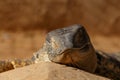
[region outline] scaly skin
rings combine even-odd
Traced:
[[[97,68],[95,72],[96,74],[101,75],[105,77],[106,77],[116,80],[120,80],[120,53],[107,53],[100,51],[96,51],[97,57],[98,63],[97,61],[98,65],[97,63]]]

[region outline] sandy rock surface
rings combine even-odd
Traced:
[[[53,63],[47,62],[39,62],[41,63],[31,65],[29,66],[24,67],[15,69],[16,70],[13,70],[6,72],[0,74],[0,80],[109,80],[109,79],[102,77],[91,74],[77,69],[69,67],[66,67],[66,66]]]

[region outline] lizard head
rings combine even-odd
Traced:
[[[48,54],[48,57],[50,61],[63,64],[74,65],[78,67],[80,67],[76,65],[78,64],[74,64],[80,62],[80,60],[84,62],[86,62],[86,59],[87,61],[90,56],[92,58],[91,54],[95,53],[94,52],[94,49],[90,41],[90,39],[84,27],[80,25],[74,25],[72,26],[60,29],[57,29],[53,31],[49,32],[46,38],[46,50]],[[87,65],[83,65],[84,67]],[[87,62],[89,62],[88,60]],[[80,63],[79,64],[80,66]]]
[[[87,50],[88,48],[89,50],[89,45],[91,44],[90,41],[89,37],[84,27],[80,25],[74,25],[72,26],[60,29],[57,29],[53,31],[49,32],[46,38],[46,46],[47,44],[46,48],[47,47],[46,49],[48,53],[49,57],[50,60],[53,61],[57,61],[53,59],[56,59],[54,58],[61,55],[66,51],[73,49],[79,49],[83,52]]]

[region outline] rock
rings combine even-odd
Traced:
[[[75,68],[69,67],[64,66],[66,65],[55,64],[57,63],[46,62],[42,62],[28,66],[20,68],[19,68],[6,72],[0,74],[0,80],[111,80],[109,79],[95,75],[85,72],[81,70],[79,70]]]

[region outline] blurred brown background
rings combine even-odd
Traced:
[[[111,53],[114,52],[119,52],[120,50],[120,36],[119,38],[120,32],[120,0],[0,0],[0,59],[21,58],[28,58],[32,56],[33,52],[37,51],[42,45],[43,43],[47,32],[57,28],[64,27],[74,24],[80,24],[84,25],[87,30],[96,49]]]

